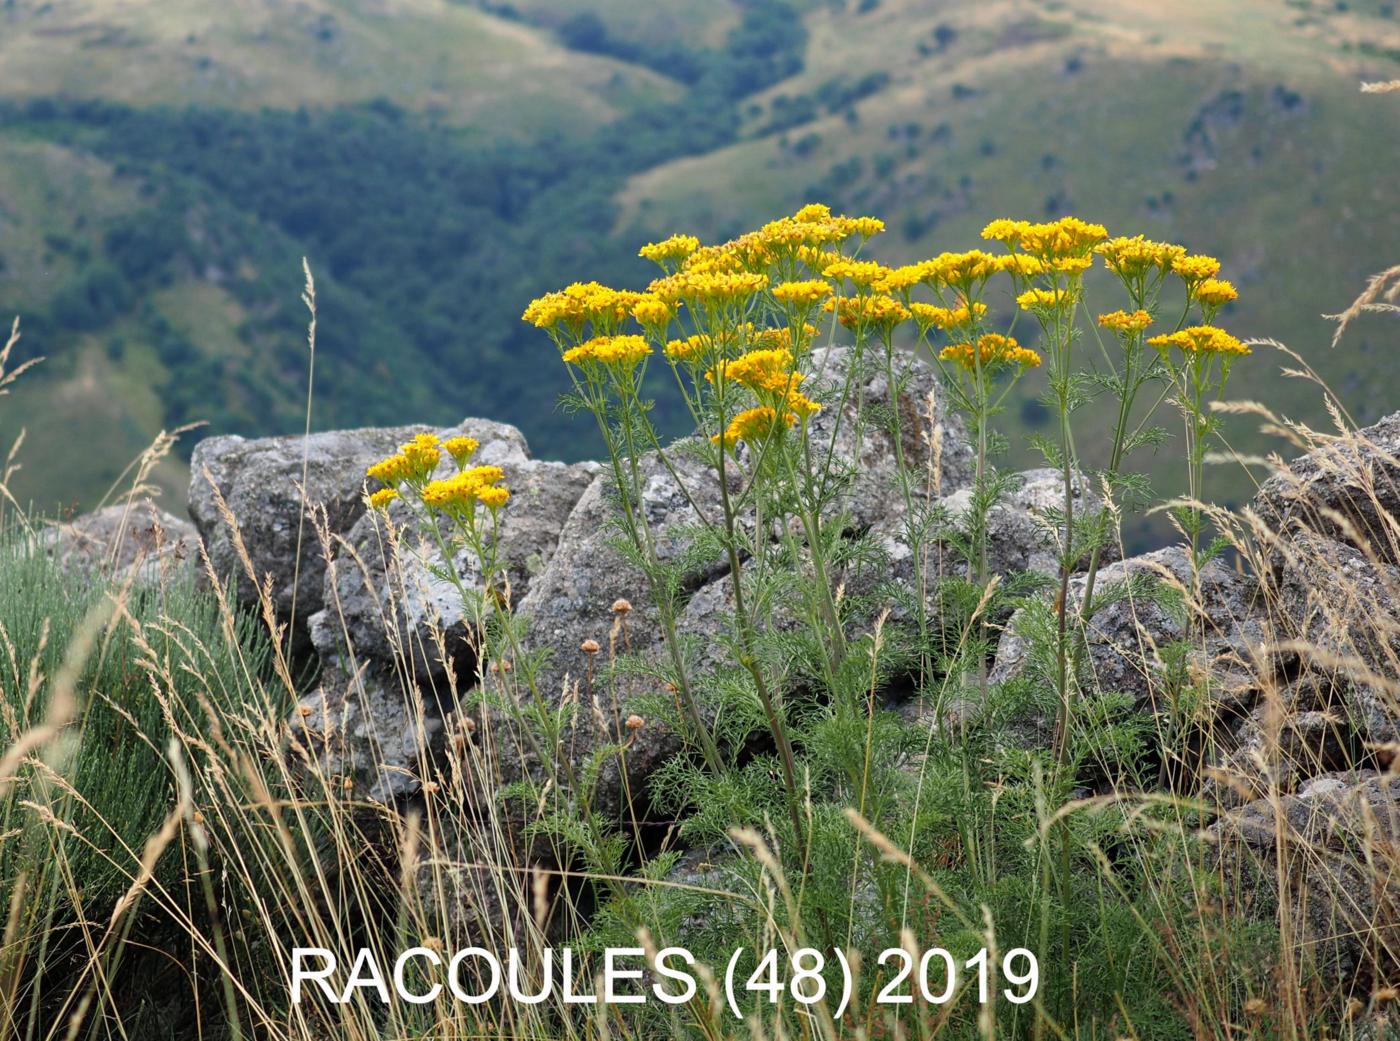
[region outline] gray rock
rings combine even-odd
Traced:
[[[431,773],[442,747],[444,711],[431,694],[424,696],[398,677],[379,675],[365,668],[352,675],[333,667],[325,669],[318,687],[298,704],[291,718],[291,729],[309,786],[314,790],[324,782],[334,792],[389,805],[419,789],[423,778]]]
[[[1255,709],[1232,734],[1202,786],[1199,797],[1209,806],[1230,809],[1273,792],[1288,793],[1320,774],[1349,770],[1358,763],[1358,742],[1346,719],[1328,711],[1290,711],[1282,701],[1274,705],[1265,705]]]
[[[1059,574],[1057,542],[1062,532],[1053,517],[1064,510],[1063,477],[1059,471],[1047,468],[1027,470],[1016,475],[1016,483],[988,513],[986,534],[988,575],[1007,576],[1027,571],[1053,578]],[[1073,506],[1076,519],[1092,517],[1102,509],[1103,501],[1082,475],[1076,475],[1073,485]],[[943,503],[951,521],[966,536],[973,496],[972,488],[963,488],[945,497]],[[1101,563],[1107,564],[1117,559],[1117,545],[1110,543],[1104,546],[1100,555]],[[1079,563],[1081,570],[1089,563],[1087,554]]]
[[[1277,548],[1276,597],[1278,638],[1297,647],[1303,658],[1340,682],[1341,709],[1367,742],[1390,743],[1400,740],[1400,689],[1395,678],[1400,672],[1400,567],[1372,560],[1353,546],[1302,530]]]
[[[135,573],[143,580],[159,580],[179,568],[192,569],[199,566],[199,540],[190,522],[167,513],[147,499],[127,504],[114,505],[47,528],[42,534],[41,543],[47,553],[64,571],[85,571],[109,574],[121,581]]]
[[[1293,461],[1285,471],[1273,475],[1259,488],[1252,507],[1266,529],[1285,534],[1306,530],[1361,548],[1389,563],[1400,564],[1400,528],[1395,523],[1400,514],[1400,413],[1394,413],[1350,438],[1335,440]]]
[[[1400,840],[1400,776],[1362,772],[1326,774],[1310,780],[1291,796],[1260,798],[1226,815],[1210,827],[1208,834],[1217,846],[1226,881],[1223,892],[1245,905],[1233,909],[1258,916],[1260,891],[1277,896],[1279,905],[1288,906],[1302,948],[1325,983],[1338,984],[1348,979],[1365,963],[1369,951],[1394,951],[1400,938],[1400,875],[1394,870],[1396,842]]]
[[[440,640],[453,660],[458,674],[464,680],[474,666],[461,590],[449,578],[441,547],[405,504],[393,503],[387,515],[371,510],[359,519],[336,548],[326,574],[323,611],[311,620],[311,640],[323,660],[350,657],[405,664],[414,675],[441,677]],[[552,556],[565,521],[600,469],[597,463],[570,464],[506,458],[497,463],[499,441],[480,448],[479,461],[503,466],[512,497],[502,513],[498,535],[495,590],[507,604],[519,603]],[[483,566],[471,549],[451,547],[456,549],[450,567],[466,589],[483,592]]]
[[[1189,555],[1184,547],[1174,546],[1118,562],[1101,569],[1096,584],[1095,599],[1114,589],[1132,593],[1099,609],[1089,623],[1087,675],[1080,680],[1086,696],[1117,692],[1130,695],[1139,711],[1155,712],[1167,709],[1169,678],[1162,652],[1165,647],[1190,639],[1190,665],[1197,674],[1207,671],[1225,680],[1222,698],[1246,696],[1228,688],[1250,674],[1249,664],[1263,655],[1264,632],[1260,618],[1262,607],[1255,582],[1216,560],[1207,564],[1200,576],[1199,598],[1194,592]],[[999,642],[990,680],[996,684],[1032,674],[1035,664],[1030,654],[1029,609],[1023,608],[1011,617]],[[1071,579],[1069,602],[1074,611],[1083,600],[1085,576]],[[1134,592],[1145,577],[1156,591],[1144,596]],[[1046,720],[1037,725],[1035,741],[1044,736]],[[1036,676],[1039,681],[1055,685],[1053,676]]]
[[[281,620],[288,620],[295,600],[298,628],[324,606],[325,558],[316,523],[322,516],[331,536],[347,534],[364,513],[365,469],[427,426],[375,428],[251,440],[236,436],[221,436],[200,441],[193,451],[189,511],[218,574],[235,579],[238,599],[245,604],[257,603],[257,589],[240,557],[232,534],[217,503],[216,488],[235,519],[258,583],[271,576],[273,604]],[[443,437],[467,432],[495,450],[503,460],[522,461],[529,455],[523,436],[514,427],[485,420],[467,420],[455,428],[437,431]]]

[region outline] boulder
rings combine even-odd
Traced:
[[[1276,589],[1278,634],[1307,664],[1334,679],[1343,702],[1337,707],[1367,743],[1388,744],[1400,741],[1400,633],[1400,567],[1372,559],[1353,546],[1307,531],[1301,531],[1277,547]]]
[[[199,540],[191,522],[166,513],[148,499],[111,506],[47,528],[40,537],[44,549],[60,568],[66,571],[102,572],[123,580],[135,573],[141,579],[158,580],[180,567],[197,568],[199,563]]]
[[[1086,697],[1109,693],[1129,694],[1139,712],[1165,711],[1171,677],[1162,651],[1169,645],[1189,642],[1188,660],[1193,680],[1208,672],[1216,678],[1212,691],[1222,702],[1252,704],[1254,664],[1265,653],[1266,642],[1257,583],[1216,559],[1206,564],[1199,577],[1199,593],[1195,594],[1188,549],[1176,545],[1112,564],[1100,570],[1095,586],[1095,600],[1117,589],[1123,595],[1098,609],[1088,625],[1086,674],[1080,678]],[[1030,652],[1030,608],[1022,608],[1011,617],[999,642],[990,681],[1001,683],[1030,675],[1034,664]],[[1072,611],[1082,602],[1086,579],[1081,575],[1071,579],[1069,601]],[[1041,719],[1034,730],[1036,740],[1045,735],[1047,722]],[[1054,677],[1036,676],[1037,681],[1053,685]]]
[[[199,441],[192,454],[189,511],[217,574],[235,580],[238,599],[245,604],[257,604],[257,585],[271,575],[273,605],[280,619],[289,620],[295,602],[298,628],[293,635],[300,638],[307,619],[324,606],[325,557],[317,529],[322,520],[332,536],[347,534],[366,511],[364,496],[367,467],[428,427],[419,425],[393,428],[373,428],[251,440],[238,436],[220,436]],[[523,462],[529,454],[523,436],[514,427],[485,420],[467,420],[455,427],[435,432],[444,437],[466,433],[491,446],[500,458]],[[249,574],[218,504],[220,496],[235,519],[254,574]]]
[[[1324,982],[1337,985],[1367,966],[1369,953],[1400,950],[1400,821],[1400,776],[1359,771],[1326,774],[1313,778],[1292,795],[1259,798],[1225,815],[1208,829],[1208,837],[1215,843],[1225,877],[1227,898],[1242,904],[1232,909],[1257,916],[1268,904],[1257,899],[1264,892],[1290,910],[1291,939]]]
[[[309,623],[312,643],[323,660],[353,658],[406,665],[413,675],[442,678],[441,642],[464,686],[470,685],[474,659],[470,652],[462,591],[449,577],[442,548],[403,503],[395,502],[387,513],[369,510],[336,545],[325,578],[322,611]],[[505,442],[508,452],[499,451],[502,442],[483,443],[478,461],[503,466],[512,497],[502,516],[498,534],[495,591],[509,603],[519,603],[552,556],[566,519],[600,469],[597,463],[570,464],[499,457],[513,453],[514,443]],[[454,552],[450,568],[465,589],[483,592],[483,566],[471,549],[449,545]]]
[[[430,772],[443,744],[443,709],[431,694],[424,695],[397,676],[385,676],[364,668],[350,675],[333,666],[324,670],[318,687],[298,703],[291,720],[292,735],[300,747],[308,785],[314,792],[323,782],[336,792],[352,793],[353,797],[388,804],[419,790],[423,777]]]
[[[1008,576],[1028,572],[1054,578],[1059,574],[1057,543],[1061,530],[1054,517],[1064,511],[1063,475],[1055,469],[1039,468],[1013,475],[1011,487],[988,513],[986,534],[988,575]],[[1078,519],[1093,518],[1103,507],[1103,501],[1084,476],[1076,474],[1072,485],[1074,516]],[[964,536],[967,532],[973,501],[973,490],[966,486],[941,500],[950,520]],[[1107,543],[1100,553],[1101,565],[1117,560],[1117,544]],[[1087,554],[1079,563],[1080,570],[1088,566]]]
[[[1330,441],[1289,464],[1288,468],[1270,477],[1257,492],[1251,508],[1268,531],[1286,535],[1307,530],[1366,551],[1385,562],[1400,564],[1400,460],[1400,413],[1395,413],[1351,436]]]

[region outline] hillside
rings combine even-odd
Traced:
[[[970,245],[987,218],[1072,212],[1219,253],[1243,296],[1226,321],[1240,335],[1277,337],[1304,352],[1363,418],[1379,414],[1395,388],[1364,367],[1381,334],[1364,324],[1333,354],[1321,313],[1341,310],[1371,273],[1395,262],[1400,226],[1388,172],[1400,159],[1400,111],[1355,84],[1400,75],[1400,17],[1382,0],[1349,3],[1096,0],[875,0],[782,4],[519,0],[515,3],[345,0],[180,4],[69,0],[0,6],[0,241],[0,310],[24,316],[27,350],[46,355],[45,372],[3,403],[0,440],[29,428],[18,495],[90,506],[159,427],[208,419],[215,432],[266,433],[301,429],[306,367],[299,258],[311,259],[321,296],[316,425],[417,420],[448,422],[473,411],[519,423],[542,455],[587,456],[554,408],[563,376],[533,364],[544,344],[517,320],[532,295],[579,276],[632,282],[647,276],[634,251],[644,237],[679,229],[719,237],[815,198],[888,219],[879,255],[892,261]],[[1233,388],[1297,416],[1317,417],[1317,395],[1260,357]],[[1028,396],[1019,413],[1033,427],[1040,413]],[[162,477],[173,488],[185,480],[177,462]]]

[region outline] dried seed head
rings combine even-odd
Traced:
[[[632,610],[632,606],[628,600],[624,598],[619,598],[612,604],[612,610],[615,614],[622,615],[626,615]]]
[[[462,721],[463,727],[467,733],[471,733],[475,731],[477,727],[475,720],[471,717],[464,717]]]
[[[196,824],[203,824],[205,820],[204,816],[201,811],[195,810],[192,816],[193,822]]]
[[[435,936],[430,936],[423,939],[422,946],[428,949],[439,953],[445,949],[444,941],[440,938]]]
[[[349,793],[354,787],[354,780],[349,777],[345,777],[342,782],[342,788]]]
[[[435,794],[441,789],[437,782],[427,781],[422,786],[424,792],[428,794]]]
[[[595,640],[591,638],[584,640],[580,646],[581,651],[590,655],[598,653],[600,649],[600,644]]]
[[[645,723],[645,719],[639,715],[635,714],[630,714],[624,723],[627,729],[634,732],[644,727]]]
[[[1266,1009],[1266,1002],[1261,998],[1256,997],[1248,1000],[1243,1004],[1243,1009],[1246,1014],[1252,1017],[1257,1017],[1263,1014]]]
[[[298,713],[302,718],[306,718],[312,715],[313,709],[307,705],[301,705],[298,709]]]
[[[1373,993],[1373,1002],[1378,1005],[1396,1001],[1400,994],[1400,990],[1393,986],[1386,986],[1378,989]]]

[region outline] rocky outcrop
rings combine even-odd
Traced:
[[[44,549],[60,568],[69,571],[88,571],[115,575],[120,581],[129,578],[156,579],[188,562],[199,563],[199,540],[194,527],[188,521],[166,513],[148,499],[111,506],[50,527],[43,532],[41,539]]]
[[[1269,896],[1288,908],[1292,942],[1323,980],[1335,983],[1352,978],[1376,952],[1395,951],[1400,940],[1400,811],[1400,776],[1362,771],[1324,774],[1308,780],[1295,794],[1257,799],[1219,819],[1209,830],[1226,874],[1238,884],[1225,886],[1226,897],[1237,902],[1236,911],[1255,916],[1274,913]]]
[[[323,529],[333,536],[347,534],[365,513],[365,469],[427,426],[336,431],[311,435],[252,439],[235,436],[212,437],[198,443],[192,457],[189,511],[217,574],[234,582],[239,601],[256,606],[259,586],[270,576],[271,600],[279,618],[289,622],[295,604],[297,629],[293,638],[302,638],[307,620],[324,607],[326,558],[319,532]],[[496,448],[501,459],[523,460],[528,456],[525,440],[516,428],[487,421],[472,421],[438,432],[443,437],[465,432]],[[236,519],[237,533],[228,524],[228,515]]]

